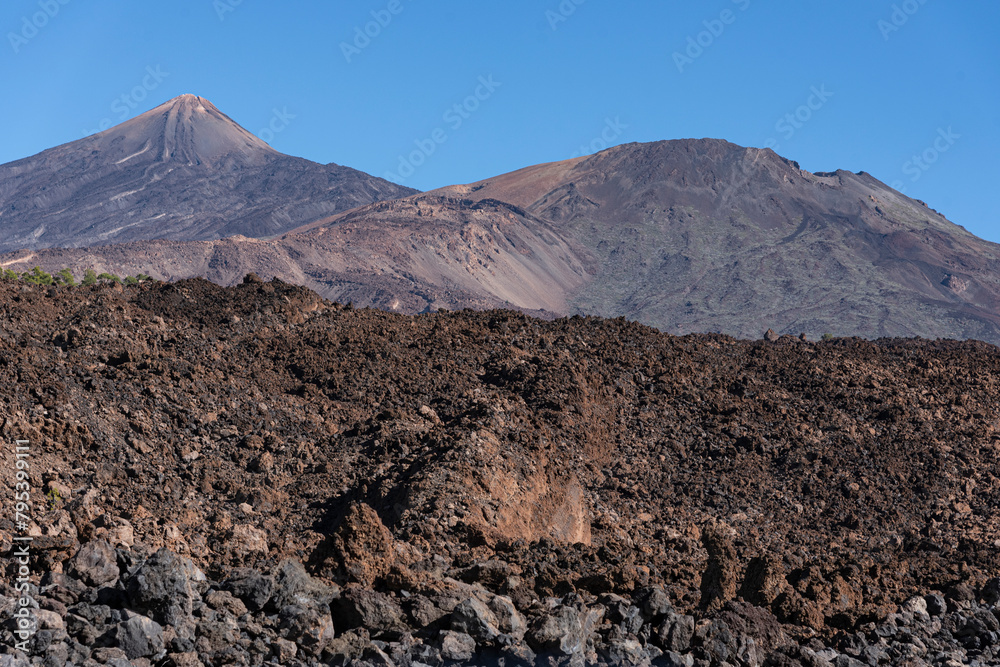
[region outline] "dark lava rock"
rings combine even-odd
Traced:
[[[386,594],[361,588],[350,584],[342,592],[341,596],[330,604],[335,626],[342,629],[364,628],[374,633],[381,632],[401,632],[407,629],[403,611],[397,601]]]
[[[338,593],[337,589],[322,583],[310,576],[299,561],[292,559],[287,559],[278,565],[273,577],[274,585],[268,604],[270,608],[276,611],[289,605],[313,602],[327,604],[336,597]]]
[[[117,563],[117,555],[112,545],[105,540],[94,540],[82,546],[78,552],[68,561],[66,570],[67,574],[78,579],[91,586],[99,586],[116,583],[120,573]]]
[[[145,616],[133,614],[129,619],[118,624],[116,635],[117,646],[121,648],[129,659],[148,657],[156,657],[164,650],[163,628],[156,622]]]
[[[476,648],[476,641],[469,635],[464,633],[451,631],[443,631],[441,634],[441,656],[447,660],[460,661],[470,661],[475,654]]]
[[[273,577],[249,568],[238,568],[233,571],[225,582],[226,589],[242,600],[250,611],[262,611],[274,592],[275,584]]]
[[[151,618],[164,625],[174,626],[180,634],[188,634],[193,628],[194,622],[192,614],[195,602],[201,599],[193,580],[203,577],[191,562],[163,547],[155,553],[140,566],[137,571],[129,576],[125,586],[131,604],[136,609],[148,614]]]
[[[588,645],[594,640],[596,628],[603,618],[605,610],[601,607],[590,609],[572,604],[560,604],[554,609],[535,620],[530,626],[526,638],[530,646],[536,651],[562,654],[568,656],[582,656],[588,649]]]

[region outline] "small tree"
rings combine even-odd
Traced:
[[[834,336],[830,333],[824,333],[822,336],[822,340],[827,341],[833,340]]]
[[[76,282],[75,278],[71,272],[68,268],[63,268],[57,273],[55,277],[57,281],[70,286],[75,286]]]
[[[103,272],[97,276],[98,279],[103,280],[108,280],[114,282],[121,282],[120,278],[117,275],[105,272]]]
[[[124,278],[124,283],[127,285],[134,285],[138,283],[138,279],[130,275]]]
[[[97,280],[97,273],[91,268],[85,269],[85,274],[81,284],[87,286],[96,284]]]
[[[1,276],[4,281],[12,282],[18,280],[18,273],[10,269],[4,269]]]
[[[52,275],[42,270],[39,266],[35,266],[31,272],[25,272],[21,277],[23,281],[33,284],[42,285],[54,285],[55,281]]]

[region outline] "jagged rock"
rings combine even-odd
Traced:
[[[523,615],[519,612],[511,599],[507,597],[498,595],[491,598],[487,605],[492,612],[497,621],[497,626],[500,632],[512,638],[516,641],[520,641],[524,636],[527,630],[527,622]]]
[[[693,655],[687,654],[683,655],[672,651],[666,651],[661,658],[662,664],[666,667],[693,667],[695,664],[695,659]]]
[[[458,573],[458,578],[468,583],[479,583],[488,589],[498,591],[509,582],[511,577],[520,574],[520,568],[515,568],[505,561],[494,559],[488,561],[477,563]]]
[[[311,601],[306,603],[286,606],[279,613],[279,627],[287,631],[287,638],[294,641],[299,645],[307,648],[313,653],[317,655],[325,648],[334,637],[334,627],[328,605]]]
[[[778,597],[790,587],[785,577],[784,569],[780,559],[770,555],[752,557],[747,566],[742,586],[739,592],[739,596],[752,604],[762,607],[769,607],[776,601]]]
[[[502,646],[499,650],[499,657],[503,659],[505,666],[514,667],[535,667],[538,663],[538,656],[530,647],[523,642],[517,642],[513,644]]]
[[[204,667],[204,663],[199,658],[197,652],[168,653],[165,658],[165,664],[171,667]]]
[[[217,657],[224,653],[240,639],[240,627],[232,616],[218,615],[211,615],[197,623],[196,631],[197,637],[195,647],[200,655]]]
[[[130,603],[135,609],[147,614],[160,624],[173,626],[180,635],[188,636],[194,629],[193,609],[194,602],[202,600],[194,582],[204,579],[204,575],[190,561],[165,548],[161,548],[146,560],[126,581],[125,587]]]
[[[224,586],[235,595],[252,611],[259,611],[263,609],[273,594],[275,586],[274,578],[251,568],[239,568],[232,571]]]
[[[599,652],[610,664],[625,667],[632,667],[647,666],[651,664],[651,655],[649,649],[645,648],[637,639],[631,638],[612,640]],[[657,658],[660,653],[657,651]]]
[[[340,564],[340,568],[349,580],[369,586],[377,579],[383,577],[389,572],[395,561],[394,541],[391,533],[384,525],[376,512],[365,503],[353,503],[349,507],[342,524],[333,538],[331,560]]]
[[[240,561],[252,557],[259,557],[266,556],[269,550],[266,532],[249,524],[236,524],[229,530],[225,538],[225,549],[234,557]]]
[[[83,595],[87,593],[89,589],[88,585],[81,581],[64,573],[46,572],[41,579],[41,592],[48,597],[59,601],[67,605],[72,605],[77,603]]]
[[[683,653],[689,649],[695,630],[695,620],[693,616],[674,614],[668,614],[655,629],[654,640],[663,650]]]
[[[91,586],[99,586],[111,584],[117,581],[120,573],[117,563],[116,552],[110,543],[105,540],[94,540],[82,546],[78,552],[68,560],[66,570],[67,574],[78,579]]]
[[[618,627],[626,635],[636,635],[647,620],[643,614],[643,610],[628,600],[618,595],[611,593],[605,593],[599,597],[599,601],[605,608],[605,619]]]
[[[703,530],[701,540],[708,553],[708,562],[701,581],[701,607],[709,612],[719,610],[726,602],[736,597],[738,581],[737,569],[738,563],[732,541],[732,529],[725,525],[713,523]]]
[[[402,609],[396,600],[382,593],[361,588],[355,585],[350,585],[342,591],[341,596],[330,604],[335,627],[347,629],[362,627],[374,632],[395,631],[405,631],[407,627]]]
[[[724,622],[735,634],[752,638],[761,652],[765,655],[779,647],[790,641],[778,620],[769,610],[740,601],[729,601],[716,616],[717,620]]]
[[[982,598],[987,604],[996,605],[1000,602],[1000,577],[993,577],[985,583],[982,589]]]
[[[288,605],[316,602],[327,604],[337,596],[337,589],[322,583],[308,574],[301,563],[294,559],[286,559],[278,565],[273,575],[274,585],[268,604],[269,608],[277,611]]]
[[[428,598],[419,594],[410,599],[405,605],[410,620],[413,626],[418,629],[426,628],[448,615],[448,612],[435,604]]]
[[[116,664],[115,661],[122,661],[118,664],[123,664],[128,667],[126,652],[118,647],[101,647],[94,650],[91,654],[92,659],[102,664]]]
[[[353,628],[332,639],[323,654],[336,660],[340,663],[350,664],[354,660],[360,659],[364,652],[365,648],[370,645],[370,636],[368,630],[363,628]]]
[[[247,608],[241,599],[236,597],[229,591],[216,590],[209,590],[203,597],[204,601],[213,609],[222,611],[234,617],[239,617],[247,613]]]
[[[603,618],[605,611],[602,607],[589,609],[561,603],[556,608],[535,620],[531,625],[526,637],[529,644],[535,651],[560,653],[567,656],[582,655],[588,650],[588,644],[593,638],[596,627]]]
[[[441,634],[441,656],[447,660],[462,661],[470,660],[475,653],[476,649],[476,641],[469,635],[464,633],[451,631],[443,631]]]
[[[458,605],[452,613],[451,629],[456,632],[467,634],[480,643],[491,643],[501,634],[496,617],[486,604],[474,598],[469,598]]]
[[[62,509],[47,513],[29,530],[45,540],[30,561],[39,624],[30,655],[47,664],[92,664],[136,612],[163,625],[164,665],[192,654],[206,664],[345,663],[333,653],[348,646],[355,662],[443,665],[438,633],[462,629],[479,637],[472,661],[571,663],[643,660],[635,641],[653,664],[719,658],[741,667],[794,642],[833,664],[985,664],[999,661],[993,601],[1000,555],[993,469],[997,456],[997,349],[972,342],[839,339],[828,343],[767,344],[712,336],[673,337],[626,322],[585,317],[546,322],[503,311],[434,314],[413,318],[340,308],[294,325],[290,313],[316,304],[295,287],[255,282],[231,292],[196,281],[125,289],[41,290],[0,281],[0,363],[20,383],[0,386],[4,433],[45,442],[46,478],[64,480],[73,497],[66,509],[85,545],[73,540]],[[698,609],[712,515],[734,527],[735,564],[748,564],[740,595],[710,612]],[[347,577],[330,551],[348,498],[366,500],[348,514],[356,544],[389,543],[367,586],[355,581],[345,594],[320,576]],[[576,654],[562,654],[559,633],[544,651],[540,627],[565,611],[606,610]],[[0,648],[11,644],[16,542],[9,525],[0,528],[0,560],[9,577],[0,584]],[[223,543],[235,524],[267,531],[268,556],[239,571]],[[112,542],[119,582],[82,574],[98,539]],[[337,636],[322,650],[310,628],[328,600]],[[593,525],[589,537],[553,539],[552,525],[569,526],[582,515]],[[487,629],[452,625],[467,600]],[[123,513],[134,530],[134,545],[111,541]],[[64,349],[50,343],[71,321],[79,331]],[[264,473],[248,469],[266,451],[274,464]],[[161,581],[158,595],[136,587],[144,576]],[[538,595],[555,589],[574,593],[554,603]],[[179,544],[173,556],[156,551],[165,543]],[[189,556],[214,579],[202,582]],[[172,604],[178,625],[164,622]],[[104,662],[128,660],[109,651]],[[579,480],[578,495],[563,481]]]
[[[661,587],[657,586],[655,587],[649,587],[639,590],[634,597],[636,604],[640,606],[644,617],[650,621],[654,621],[672,612],[673,608],[668,593]]]
[[[157,657],[164,648],[163,629],[160,624],[145,616],[139,615],[133,615],[128,619],[118,624],[115,637],[117,644],[129,659],[148,657]]]
[[[756,653],[752,638],[741,637],[733,633],[729,626],[724,621],[704,619],[696,625],[694,637],[696,641],[715,663],[728,662],[736,663],[740,658],[739,654],[755,659]]]

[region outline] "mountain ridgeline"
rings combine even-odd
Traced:
[[[1000,247],[972,235],[920,201],[906,197],[864,172],[811,173],[768,149],[745,148],[717,139],[690,139],[618,146],[591,156],[529,167],[472,184],[419,193],[343,167],[320,165],[279,154],[239,127],[203,98],[184,96],[98,135],[0,167],[0,223],[5,231],[0,249],[11,251],[0,263],[16,270],[73,268],[174,279],[202,276],[221,284],[237,284],[247,272],[307,286],[332,300],[410,313],[444,309],[508,307],[548,317],[581,313],[633,319],[670,333],[717,332],[754,338],[767,328],[786,334],[974,338],[1000,344]]]

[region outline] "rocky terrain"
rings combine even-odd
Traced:
[[[192,95],[183,95],[108,130],[0,167],[0,252],[58,247],[84,247],[151,239],[187,241],[216,239],[230,236],[263,237],[277,235],[301,225],[358,206],[411,194],[416,191],[337,164],[324,165],[279,153],[217,109],[209,100]]]
[[[922,202],[908,198],[865,173],[812,173],[766,149],[744,148],[721,140],[703,139],[622,145],[588,157],[531,167],[479,182],[372,204],[326,217],[320,215],[281,238],[263,240],[240,237],[189,243],[154,241],[76,250],[25,251],[0,257],[0,263],[17,271],[91,268],[123,275],[142,273],[169,280],[199,276],[225,285],[237,284],[248,271],[307,286],[329,299],[409,313],[447,309],[506,307],[538,314],[623,316],[674,334],[712,331],[751,338],[768,328],[790,334],[880,337],[974,338],[1000,345],[1000,246],[975,237]]]
[[[673,336],[621,318],[536,319],[512,310],[442,312],[414,316],[341,306],[303,288],[249,276],[230,289],[201,280],[129,286],[47,287],[0,282],[0,432],[5,444],[5,497],[15,498],[14,440],[28,440],[32,522],[22,531],[9,508],[1,518],[0,665],[451,665],[723,665],[1000,665],[1000,408],[997,404],[1000,349],[978,342],[778,336],[752,341],[713,335]],[[30,637],[17,651],[21,536],[33,536],[28,557]]]

